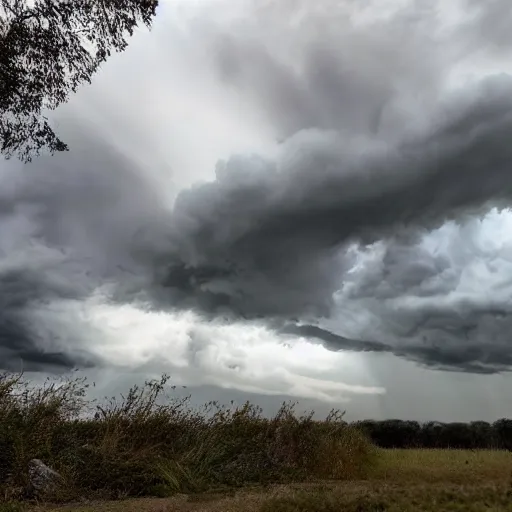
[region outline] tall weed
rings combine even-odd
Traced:
[[[127,394],[98,403],[86,401],[87,382],[82,379],[48,381],[41,387],[33,387],[20,376],[0,375],[0,491],[11,499],[22,496],[27,484],[27,466],[31,458],[38,458],[61,473],[66,484],[52,499],[67,500],[82,494],[115,497],[171,494],[179,492],[195,492],[219,487],[332,478],[345,479],[363,476],[372,461],[373,447],[364,435],[344,422],[342,414],[335,410],[323,421],[315,421],[312,414],[297,416],[294,403],[285,403],[274,418],[264,418],[261,408],[249,403],[239,407],[209,403],[199,410],[190,406],[190,397],[176,397],[168,385],[168,376],[131,388]]]

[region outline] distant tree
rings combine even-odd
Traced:
[[[159,0],[0,0],[0,151],[7,159],[16,154],[26,163],[44,147],[52,153],[67,150],[67,146],[53,131],[44,115],[44,110],[52,110],[67,101],[70,93],[75,92],[82,83],[91,81],[91,77],[113,52],[123,51],[128,46],[127,39],[141,23],[150,28]]]
[[[500,419],[493,424],[483,421],[477,421],[469,423],[452,423],[430,422],[420,424],[414,421],[392,420],[377,421],[367,420],[356,422],[354,425],[361,429],[377,446],[384,448],[419,448],[458,449],[506,449],[512,451],[512,419]]]
[[[470,423],[470,426],[472,438],[472,448],[477,449],[481,448],[490,449],[494,449],[499,447],[498,440],[493,428],[491,424],[487,422],[483,421],[475,421]]]
[[[498,445],[501,449],[512,451],[512,419],[503,418],[498,420],[493,423],[493,427],[496,437]]]

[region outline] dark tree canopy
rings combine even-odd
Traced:
[[[71,92],[75,92],[80,84],[91,81],[91,77],[102,63],[114,52],[121,52],[128,46],[127,38],[133,34],[135,27],[142,24],[150,28],[159,0],[0,0],[0,150],[8,159],[14,155],[27,162],[43,148],[53,152],[67,150],[67,146],[53,131],[44,112],[55,108],[67,100]]]
[[[382,448],[423,448],[452,449],[499,449],[512,451],[512,419],[500,419],[492,424],[482,421],[477,421],[469,423],[448,423],[434,422],[420,423],[413,421],[397,420],[378,421],[366,420],[355,423],[362,431],[366,433],[373,443]]]

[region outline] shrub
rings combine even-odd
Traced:
[[[89,402],[84,398],[88,385],[84,379],[49,381],[37,388],[24,381],[22,376],[0,375],[0,490],[11,498],[22,497],[27,484],[27,466],[31,458],[39,458],[63,475],[65,484],[52,499],[67,500],[82,494],[112,497],[151,495],[168,495],[178,492],[197,492],[221,487],[308,480],[320,478],[346,479],[363,475],[373,456],[372,446],[360,431],[344,422],[342,414],[334,410],[324,421],[314,421],[312,413],[297,417],[294,403],[285,403],[274,418],[264,418],[261,408],[248,403],[240,407],[210,403],[199,409],[191,408],[190,397],[178,398],[167,392],[168,376],[131,388],[128,393],[99,404]]]

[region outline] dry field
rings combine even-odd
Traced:
[[[368,477],[364,480],[345,482],[328,482],[275,486],[247,489],[220,494],[179,495],[171,498],[159,499],[137,499],[113,502],[103,502],[52,507],[37,507],[32,511],[47,512],[267,512],[388,512],[497,511],[512,511],[512,453],[500,451],[416,450],[380,450],[378,458]]]

